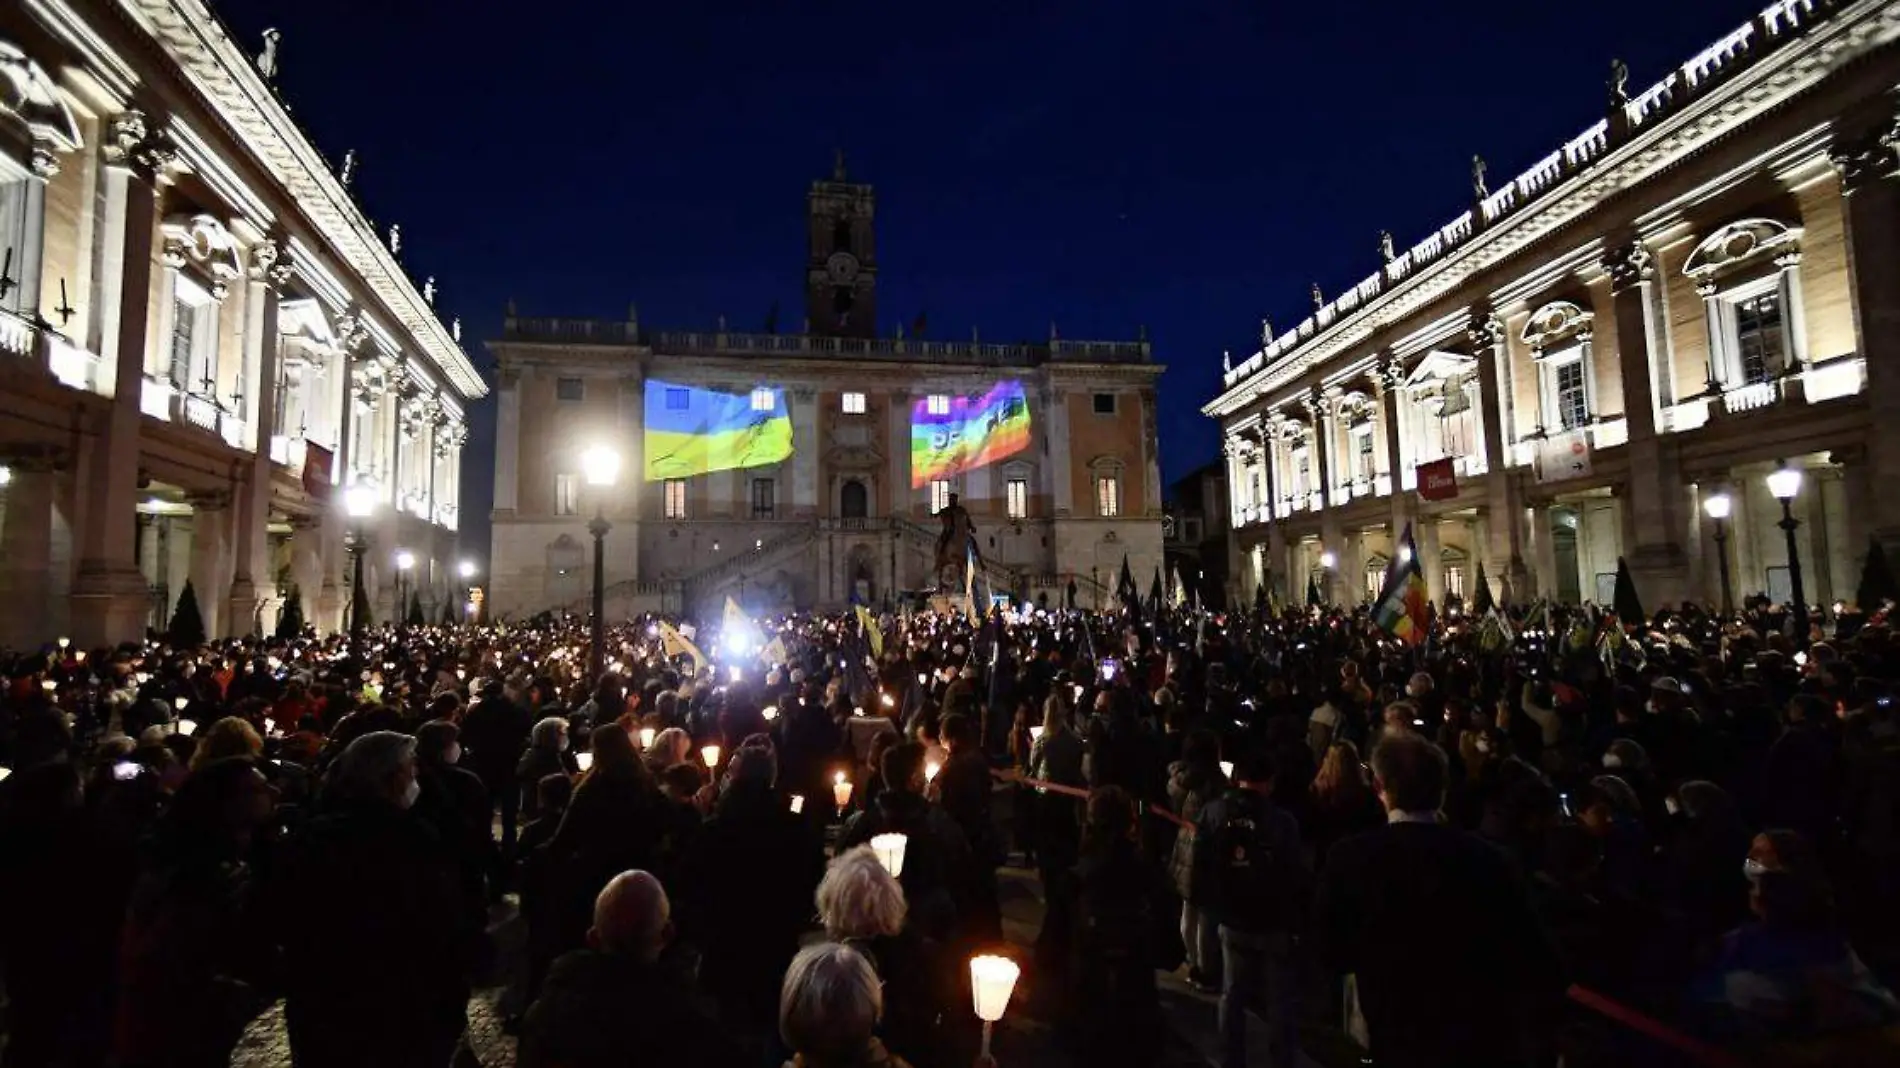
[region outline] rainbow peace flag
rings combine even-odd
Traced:
[[[1410,523],[1403,530],[1396,556],[1385,577],[1384,587],[1373,609],[1374,621],[1395,638],[1409,645],[1419,644],[1427,638],[1427,588],[1422,573]]]
[[[1027,448],[1030,441],[1030,417],[1023,384],[1014,380],[1001,382],[980,397],[950,396],[946,411],[931,412],[929,396],[917,402],[912,409],[912,488],[921,488],[932,482],[985,466]]]
[[[651,379],[645,384],[645,480],[650,481],[691,477],[717,471],[753,467],[781,462],[793,454],[791,421],[783,389],[760,387],[745,394],[734,394]]]

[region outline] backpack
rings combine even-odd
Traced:
[[[1209,907],[1223,924],[1247,931],[1269,931],[1290,929],[1297,925],[1299,878],[1296,859],[1287,853],[1298,845],[1275,842],[1270,817],[1276,813],[1263,799],[1237,792],[1226,797],[1220,822],[1213,827],[1209,843]]]

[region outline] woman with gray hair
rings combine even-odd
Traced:
[[[830,864],[815,896],[820,921],[828,938],[857,951],[866,958],[883,981],[885,1016],[879,1032],[890,1050],[920,1067],[930,1062],[941,1044],[936,1026],[950,999],[938,977],[944,974],[933,945],[906,926],[907,904],[901,885],[884,867],[870,846],[863,845],[839,854]]]
[[[794,959],[784,977],[779,1004],[779,1029],[781,1038],[795,1053],[792,1066],[800,1068],[910,1068],[906,1062],[888,1051],[875,1033],[884,1006],[878,975],[864,955],[845,945],[827,943],[805,948]]]
[[[521,794],[520,809],[524,820],[531,821],[540,816],[538,786],[542,778],[554,774],[576,775],[579,771],[578,764],[571,752],[568,721],[558,716],[550,716],[537,721],[532,729],[529,747],[524,751],[516,769],[516,778]]]

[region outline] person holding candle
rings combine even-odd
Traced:
[[[521,794],[520,812],[525,821],[539,818],[538,783],[548,775],[560,773],[578,776],[580,769],[572,751],[569,720],[559,716],[548,716],[537,721],[532,729],[528,748],[522,754],[514,772]]]
[[[968,842],[958,824],[939,806],[930,804],[923,796],[925,784],[923,747],[909,742],[892,746],[884,755],[881,771],[885,787],[875,803],[853,816],[839,836],[838,847],[840,851],[864,844],[880,833],[899,833],[907,836],[905,863],[899,881],[905,892],[913,922],[926,937],[944,938],[968,903],[968,891],[974,876],[974,864]]]

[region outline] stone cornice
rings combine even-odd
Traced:
[[[1259,353],[1236,369],[1224,391],[1201,409],[1209,417],[1222,418],[1287,389],[1339,354],[1367,344],[1382,331],[1414,315],[1621,194],[1659,175],[1747,121],[1773,110],[1870,49],[1900,38],[1900,8],[1875,0],[1859,0],[1837,8],[1754,63],[1740,69],[1580,169],[1549,186],[1547,194],[1527,199],[1480,229],[1470,228],[1470,212],[1427,242],[1451,232],[1459,235],[1456,247],[1383,289],[1372,287],[1368,297],[1315,329],[1315,318],[1295,329],[1298,340],[1282,336],[1279,352]],[[1668,98],[1653,89],[1642,98]],[[1367,282],[1347,293],[1369,291]],[[1248,366],[1270,354],[1264,366]]]
[[[125,13],[160,46],[188,84],[202,96],[238,142],[245,147],[289,197],[322,240],[464,397],[477,398],[488,392],[480,374],[391,253],[313,145],[221,25],[200,0],[118,0]]]

